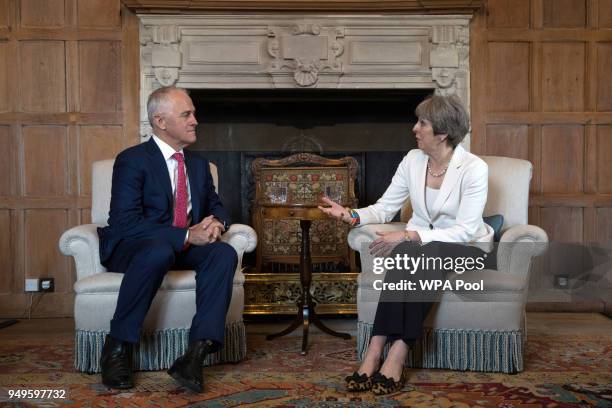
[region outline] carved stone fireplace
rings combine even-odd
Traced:
[[[141,69],[141,136],[146,138],[150,129],[146,117],[146,98],[157,86],[174,84],[190,89],[433,89],[442,94],[458,94],[469,108],[469,15],[359,15],[283,14],[277,13],[265,15],[250,14],[230,15],[140,15]],[[469,137],[465,142],[469,147]]]
[[[193,148],[201,151],[220,167],[222,199],[229,202],[242,201],[241,208],[233,210],[232,219],[248,224],[248,184],[243,177],[250,161],[259,154],[276,157],[302,150],[336,157],[347,154],[357,158],[363,171],[358,178],[359,204],[369,204],[383,191],[403,154],[415,145],[407,144],[414,107],[427,93],[458,94],[469,108],[469,15],[393,15],[371,14],[337,15],[281,13],[267,14],[242,13],[230,15],[140,15],[141,69],[141,139],[146,141],[150,131],[146,110],[146,100],[151,91],[159,86],[174,85],[189,89],[200,113],[199,141]],[[209,112],[232,104],[260,106],[262,99],[277,104],[287,101],[310,113],[322,112],[307,105],[308,99],[336,109],[332,100],[353,102],[338,110],[351,111],[358,100],[384,111],[404,110],[406,119],[369,120],[367,130],[362,122],[356,124],[363,133],[353,132],[350,144],[340,145],[330,135],[330,129],[320,130],[316,120],[309,124],[291,123],[285,129],[268,110],[265,129],[236,124],[220,125],[208,116]],[[354,293],[354,273],[344,274],[342,279],[322,273],[313,282],[313,293],[325,293],[325,286],[336,285],[341,294],[335,305],[322,305],[321,312],[355,313],[354,301],[346,293]],[[260,273],[247,277],[246,313],[270,312],[249,304],[249,284],[260,300],[262,293],[299,293],[296,275],[284,274],[276,284]],[[289,295],[286,302],[272,311],[289,312],[294,307]],[[343,128],[337,119],[331,131],[334,135],[350,131],[350,126]],[[369,170],[378,168],[375,182],[367,183]],[[372,157],[378,158],[380,165],[371,165]],[[243,180],[231,179],[232,171]],[[469,150],[469,134],[463,143]]]

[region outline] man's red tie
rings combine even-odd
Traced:
[[[176,186],[175,200],[173,226],[181,228],[187,228],[188,224],[187,203],[188,205],[187,190],[187,186],[185,172],[184,157],[182,153],[177,152],[172,157],[178,162],[178,166]]]

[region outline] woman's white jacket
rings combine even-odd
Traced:
[[[433,241],[466,243],[478,246],[487,251],[491,251],[493,239],[493,229],[483,221],[483,213],[487,198],[488,186],[488,167],[485,162],[459,145],[455,149],[437,197],[432,208],[428,210],[425,204],[425,186],[428,157],[421,149],[413,149],[404,157],[384,194],[375,204],[357,210],[361,225],[390,222],[406,201],[409,197],[413,211],[412,215],[405,229],[417,231],[423,244]]]

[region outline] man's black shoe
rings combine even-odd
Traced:
[[[179,383],[183,386],[195,392],[200,393],[203,391],[203,363],[205,358],[212,350],[213,343],[208,340],[198,340],[190,343],[185,354],[177,359],[167,373],[174,378]]]
[[[108,387],[118,389],[128,389],[134,387],[132,368],[132,343],[119,340],[107,335],[105,341],[102,352],[100,362],[102,373],[102,383]]]

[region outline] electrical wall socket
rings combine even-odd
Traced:
[[[40,278],[40,283],[39,290],[43,292],[54,292],[54,278]]]
[[[25,281],[25,292],[35,292],[39,291],[39,279],[35,278],[29,279],[31,278],[26,278]]]
[[[554,287],[560,289],[565,289],[569,288],[570,281],[568,275],[554,275]]]

